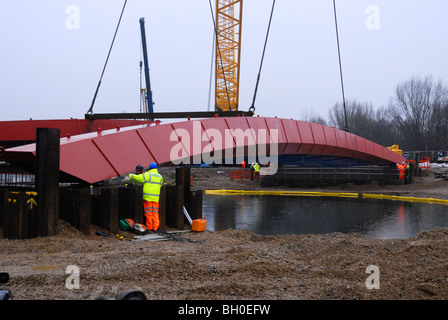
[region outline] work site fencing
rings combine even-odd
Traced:
[[[319,168],[311,167],[301,167],[285,166],[279,168],[277,174],[270,176],[263,176],[261,182],[263,186],[278,186],[301,187],[316,186],[335,185],[345,183],[365,184],[373,181],[377,181],[386,184],[390,184],[403,183],[399,178],[399,170],[394,167],[368,166],[362,167],[346,167],[342,168],[336,167],[332,168],[324,167]]]
[[[22,169],[0,160],[0,187],[17,188],[34,188],[35,184],[35,175],[28,172]]]

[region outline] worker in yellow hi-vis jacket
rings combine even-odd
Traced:
[[[144,213],[146,220],[146,225],[149,230],[158,230],[160,224],[159,219],[159,204],[160,190],[163,184],[163,179],[162,175],[158,173],[157,164],[152,162],[149,168],[150,170],[144,173],[136,175],[137,174],[130,174],[129,176],[130,180],[136,182],[143,183],[143,195]]]

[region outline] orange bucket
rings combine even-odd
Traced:
[[[204,219],[196,219],[192,221],[192,231],[198,232],[205,231],[206,229],[206,220]]]

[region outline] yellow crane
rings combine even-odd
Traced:
[[[241,43],[242,19],[242,12],[243,0],[216,0],[215,31],[216,36],[215,47],[215,111],[238,111],[239,95],[240,63]]]

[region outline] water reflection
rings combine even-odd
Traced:
[[[336,232],[347,233],[360,233],[372,238],[388,239],[393,238],[408,238],[422,231],[433,229],[439,227],[448,227],[448,205],[402,202],[386,200],[312,197],[275,196],[230,195],[204,195],[203,208],[208,230],[223,230],[228,228],[249,230],[255,233],[267,235],[292,234],[319,234]]]

